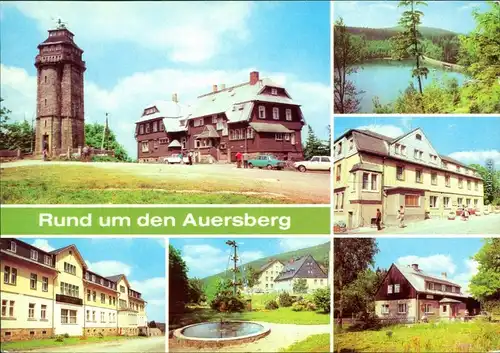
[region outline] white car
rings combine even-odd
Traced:
[[[179,164],[181,163],[181,159],[179,156],[179,154],[172,154],[171,156],[167,157],[164,158],[164,162],[167,164]],[[189,158],[185,156],[182,158],[182,162],[186,164],[189,163]]]
[[[294,167],[301,172],[305,172],[308,170],[325,171],[329,171],[331,168],[331,160],[329,156],[315,156],[310,159],[311,160],[305,161],[294,162]]]

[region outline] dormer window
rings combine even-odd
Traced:
[[[88,280],[89,280],[89,274],[87,271],[85,274],[85,279]]]
[[[35,250],[30,250],[30,258],[33,260],[38,261],[38,252]]]
[[[421,141],[422,139],[422,135],[418,134],[415,135],[416,139]]]
[[[97,281],[96,280],[96,276],[95,275],[91,275],[93,276],[91,277],[93,282]]]
[[[271,88],[271,94],[273,95],[277,95],[277,89],[275,88]]]
[[[44,255],[44,263],[47,265],[52,266],[52,258],[48,255]]]
[[[441,291],[446,292],[446,285],[443,284],[441,287]]]
[[[158,130],[158,123],[159,122],[155,121],[152,123],[153,127],[153,132],[157,132]]]
[[[17,244],[13,241],[10,242],[10,246],[9,250],[12,252],[16,253],[17,249]]]
[[[217,115],[213,115],[212,118],[212,124],[217,124]]]

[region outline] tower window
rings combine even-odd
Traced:
[[[45,74],[44,81],[46,84],[47,82],[47,77]]]
[[[47,127],[47,120],[45,120],[44,123],[44,127]]]
[[[47,99],[45,99],[44,101],[45,107],[47,104]]]

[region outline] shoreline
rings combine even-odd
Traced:
[[[460,65],[441,61],[424,56],[422,56],[422,62],[430,66],[434,67],[438,67],[444,70],[466,74],[465,67]],[[369,58],[358,64],[360,66],[378,61],[399,62],[407,61],[411,61],[414,59],[407,58],[400,60],[394,59],[390,57],[381,57],[379,58]]]

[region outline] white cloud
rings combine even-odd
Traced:
[[[189,270],[190,276],[205,277],[225,270],[228,262],[229,254],[215,247],[205,244],[200,244],[198,245],[185,245],[182,249],[182,256]]]
[[[286,252],[287,251],[291,251],[304,248],[311,247],[317,245],[326,243],[328,240],[324,238],[284,238],[280,240],[279,244],[282,250]]]
[[[93,262],[85,261],[90,270],[100,275],[105,276],[109,276],[121,274],[128,276],[131,274],[132,267],[124,263],[118,261],[108,260]]]
[[[425,272],[432,273],[438,275],[442,272],[446,272],[448,274],[454,274],[456,270],[456,266],[452,260],[451,256],[441,254],[431,255],[432,256],[423,257],[412,255],[401,257],[397,259],[397,264],[405,265],[418,264],[419,268]]]
[[[61,18],[73,33],[77,33],[81,44],[106,45],[111,42],[129,42],[151,50],[164,52],[171,60],[194,63],[204,61],[223,51],[248,39],[250,32],[247,26],[254,8],[259,5],[252,2],[214,2],[150,2],[146,4],[139,2],[128,2],[124,3],[112,2],[18,2],[4,5],[14,6],[26,16],[37,21],[39,30],[45,35],[47,28],[55,27],[55,19]]]
[[[32,244],[34,246],[38,248],[47,252],[50,252],[56,249],[50,245],[46,239],[35,239]]]
[[[137,146],[134,138],[135,124],[145,106],[157,100],[170,100],[173,92],[177,93],[181,103],[190,103],[199,95],[208,92],[213,84],[222,83],[230,85],[248,81],[250,72],[256,68],[246,68],[233,71],[214,70],[178,69],[158,69],[146,72],[137,72],[122,78],[112,87],[108,89],[103,88],[89,80],[85,80],[85,101],[86,123],[104,122],[104,112],[110,113],[109,120],[110,127],[116,133],[118,140],[132,156],[136,156]],[[261,72],[261,77],[269,77],[281,84],[285,85],[289,93],[297,102],[302,104],[302,108],[306,123],[310,124],[318,135],[326,138],[326,128],[330,121],[330,90],[329,85],[313,82],[303,81],[293,74],[283,73]],[[32,117],[36,110],[36,78],[28,75],[24,69],[6,66],[1,64],[1,74],[2,96],[5,100],[4,105],[12,111],[11,118],[15,120],[22,120],[26,111],[28,117]],[[307,129],[303,129],[304,135]]]
[[[468,151],[454,152],[449,155],[452,158],[456,159],[461,162],[467,164],[479,164],[484,166],[487,159],[492,159],[497,167],[500,167],[500,150],[480,150],[478,151]]]
[[[474,275],[477,274],[478,270],[478,265],[479,265],[475,260],[469,259],[465,259],[464,262],[466,266],[466,271],[464,272],[459,273],[450,279],[453,281],[461,285],[462,289],[463,292],[468,293],[470,280],[471,280]]]
[[[165,277],[156,277],[138,281],[131,279],[130,284],[133,289],[139,291],[142,295],[143,299],[147,301],[146,311],[148,316],[148,320],[152,320],[164,322],[165,318],[165,292],[167,284]]]
[[[264,253],[261,251],[243,251],[239,253],[239,257],[240,257],[242,263],[246,263],[263,258],[264,257],[265,257]]]
[[[402,128],[399,127],[394,125],[386,125],[370,124],[372,125],[360,126],[355,129],[367,130],[387,136],[393,138],[398,137],[404,134],[405,133]]]

